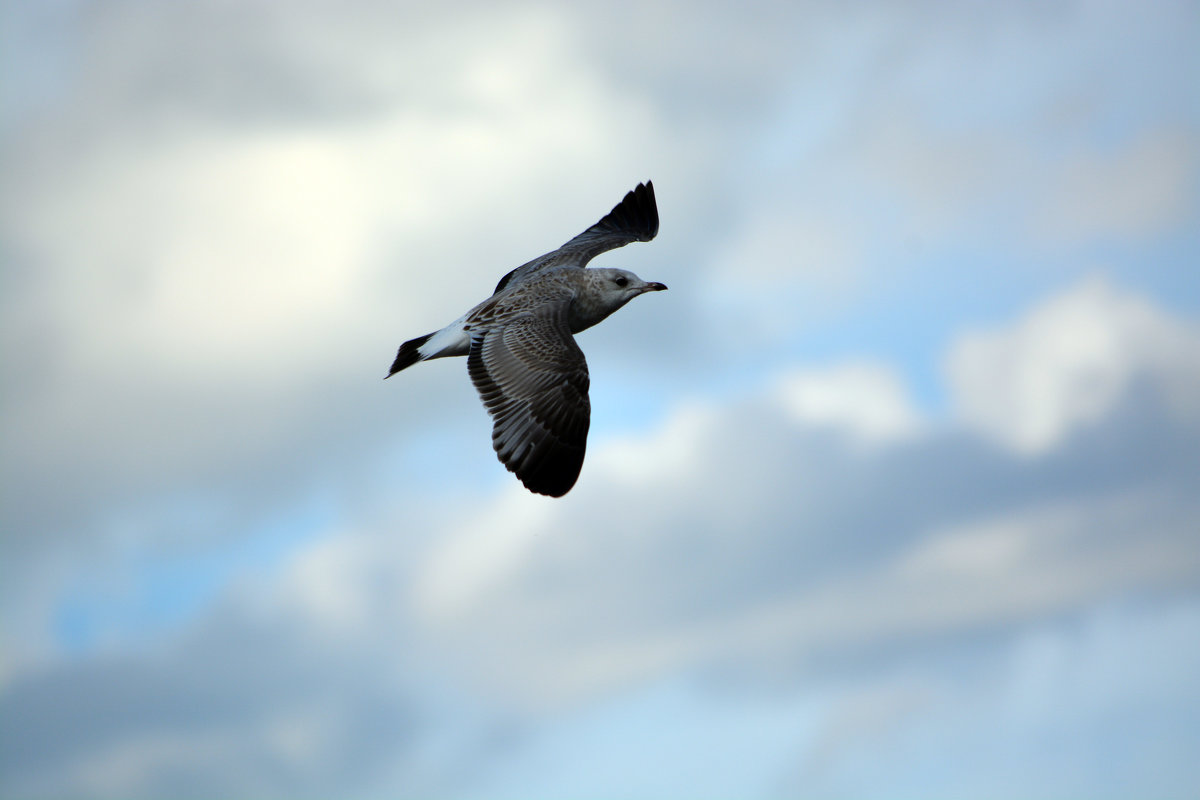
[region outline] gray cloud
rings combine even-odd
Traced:
[[[5,183],[5,358],[27,377],[5,399],[7,525],[28,549],[101,530],[97,519],[143,515],[160,499],[185,491],[217,506],[280,505],[315,481],[334,481],[350,461],[379,457],[423,422],[462,415],[472,400],[446,383],[404,397],[403,411],[367,379],[397,341],[434,326],[511,264],[568,237],[636,179],[659,177],[665,230],[654,246],[620,253],[620,263],[679,287],[677,300],[588,340],[594,362],[616,356],[633,371],[658,363],[637,344],[663,331],[689,329],[700,335],[669,341],[673,378],[698,384],[712,353],[748,331],[767,359],[780,359],[797,333],[856,309],[866,278],[893,255],[893,230],[862,244],[863,197],[893,202],[872,177],[889,165],[924,164],[957,152],[952,164],[996,163],[996,151],[974,133],[924,145],[917,116],[897,128],[889,92],[929,105],[938,97],[920,77],[958,51],[962,30],[980,31],[972,18],[946,17],[910,44],[898,31],[920,28],[929,10],[871,10],[867,27],[827,6],[762,8],[763,18],[714,5],[709,15],[662,10],[632,31],[614,9],[476,9],[462,20],[387,4],[362,3],[351,13],[330,14],[319,5],[159,6],[127,1],[74,16],[30,13],[29,35],[57,65],[55,87],[5,142],[14,170]],[[974,184],[946,188],[926,169],[895,187],[905,207],[960,207]],[[833,98],[839,127],[814,144],[803,137],[810,107]],[[1007,53],[1026,32],[1021,18],[1005,16],[996,47]],[[1008,72],[990,61],[979,68],[995,82]],[[1096,31],[1070,28],[1083,48]],[[1064,69],[1058,81],[1072,86],[1078,70]],[[808,74],[817,65],[833,64],[831,76]]]
[[[1003,295],[986,317],[1049,285],[1016,283],[1049,266],[1062,279],[1094,267],[1094,237],[1113,231],[1128,248],[1186,226],[1196,210],[1179,177],[1196,169],[1192,130],[1190,6],[1162,5],[1154,14],[1086,4],[1055,10],[882,5],[850,15],[839,5],[416,8],[397,3],[201,5],[128,2],[61,11],[20,9],[4,50],[5,81],[0,324],[6,368],[2,424],[4,662],[0,679],[4,792],[33,795],[442,794],[497,741],[546,728],[546,707],[576,708],[611,690],[690,670],[782,685],[853,673],[991,637],[1002,650],[1029,629],[1123,599],[1193,591],[1197,440],[1191,382],[1195,330],[1148,305],[1149,328],[1129,319],[1121,295],[1088,318],[1117,337],[1097,361],[1072,359],[1073,322],[997,333],[1000,350],[960,343],[949,360],[961,421],[927,420],[865,340],[919,329],[944,305],[949,332],[976,313],[981,294]],[[659,241],[615,253],[621,264],[673,286],[655,312],[630,309],[620,325],[585,336],[595,378],[596,430],[584,481],[563,505],[538,505],[512,488],[488,451],[486,419],[459,365],[434,364],[405,384],[378,381],[398,341],[442,324],[511,266],[571,236],[642,178],[656,179],[664,223]],[[329,509],[308,541],[211,597],[169,633],[136,631],[71,652],[59,628],[64,596],[82,582],[128,597],[127,573],[243,549],[312,505]],[[832,794],[850,767],[863,725],[852,713],[828,735]],[[1029,380],[998,362],[1035,363],[1049,340],[1063,345],[1067,369]],[[896,719],[948,696],[937,683],[878,703]],[[1136,251],[1111,267],[1152,280],[1175,267]],[[874,362],[855,366],[830,342],[844,325]],[[797,341],[812,335],[831,368],[811,370]],[[1032,454],[1011,446],[1030,430],[1046,432]],[[632,412],[641,433],[617,436]]]
[[[481,517],[517,516],[511,525],[472,524],[441,546],[417,598],[439,638],[459,638],[474,662],[483,647],[488,671],[477,678],[538,701],[658,673],[698,659],[777,663],[780,658],[842,666],[847,655],[900,645],[913,646],[1071,611],[1109,595],[1195,584],[1200,567],[1188,538],[1200,515],[1194,500],[1200,439],[1192,409],[1181,415],[1170,399],[1170,386],[1191,373],[1197,337],[1179,328],[1164,351],[1139,351],[1158,364],[1157,379],[1130,364],[1103,412],[1037,458],[992,447],[975,430],[938,428],[897,441],[863,446],[837,429],[788,417],[786,404],[768,394],[693,415],[603,464],[570,503],[542,511],[507,502]],[[1122,353],[1136,353],[1139,334],[1110,315],[1109,297],[1084,294],[1080,303],[1058,300],[1002,336],[1017,344],[1057,316],[1077,323],[1085,316],[1112,331]],[[1018,359],[994,358],[990,365],[998,385],[1015,384],[1040,354],[1032,347]],[[1069,381],[1043,396],[1053,407],[1055,392],[1069,400],[1075,387]],[[1085,351],[1065,373],[1090,367]],[[1168,368],[1159,359],[1165,351],[1178,355]]]
[[[493,732],[511,724],[525,730],[550,709],[571,708],[612,691],[684,671],[719,676],[732,687],[811,685],[856,674],[887,674],[887,665],[986,642],[1007,649],[1034,625],[1070,618],[1121,598],[1159,598],[1193,590],[1200,575],[1192,534],[1200,520],[1194,465],[1200,460],[1200,432],[1163,398],[1177,373],[1164,363],[1146,380],[1134,369],[1103,415],[1033,457],[992,445],[976,431],[933,425],[879,429],[875,408],[863,404],[866,424],[808,416],[786,397],[799,383],[786,380],[734,402],[678,411],[658,430],[601,447],[593,456],[590,482],[553,507],[505,489],[491,503],[422,521],[399,512],[373,530],[343,530],[304,549],[267,578],[238,592],[173,644],[17,673],[5,687],[0,711],[7,720],[4,772],[8,786],[23,793],[291,795],[295,792],[453,787],[463,759],[489,764]],[[854,749],[831,717],[829,753],[812,757],[836,765]],[[842,370],[819,378],[865,392],[875,398],[874,383]],[[1035,313],[998,336],[1018,343],[1046,317]],[[432,762],[420,744],[440,736],[456,743]],[[939,715],[948,707],[936,683],[930,700]],[[402,533],[407,524],[432,529],[429,539]],[[489,711],[460,715],[465,698]],[[1106,314],[1106,300],[1091,296],[1091,313]],[[1067,313],[1058,299],[1041,311]]]
[[[6,792],[28,796],[69,794],[83,796],[240,796],[250,793],[272,796],[307,795],[337,786],[354,793],[377,772],[411,759],[411,750],[424,725],[420,704],[399,687],[392,688],[382,665],[374,666],[370,653],[331,648],[329,643],[279,626],[239,623],[233,614],[220,617],[220,628],[197,631],[182,644],[156,652],[98,658],[85,665],[63,665],[13,682],[4,693],[3,768]]]

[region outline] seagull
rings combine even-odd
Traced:
[[[663,283],[644,281],[632,272],[611,268],[585,268],[594,257],[632,242],[653,240],[660,224],[652,181],[637,186],[601,220],[560,247],[512,270],[499,281],[492,296],[440,330],[402,343],[385,379],[421,361],[453,356],[467,356],[468,373],[493,421],[492,443],[499,460],[533,492],[559,498],[575,485],[583,464],[590,421],[589,376],[585,358],[573,335],[597,324],[637,296],[667,289]]]

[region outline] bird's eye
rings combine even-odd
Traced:
[[[614,281],[618,287],[624,287],[628,284],[628,279],[623,276],[619,276],[614,279]]]

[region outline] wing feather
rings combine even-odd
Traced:
[[[535,272],[555,266],[584,266],[598,255],[636,241],[651,241],[656,235],[660,225],[652,181],[647,181],[626,194],[622,201],[598,222],[560,247],[512,270],[502,278],[495,289],[496,294],[509,285]]]
[[[586,360],[567,327],[567,300],[538,307],[535,311],[504,318],[474,330],[468,360],[468,373],[493,421],[493,446],[500,461],[532,491],[556,497],[564,495],[575,484],[583,464],[590,421],[589,380]]]

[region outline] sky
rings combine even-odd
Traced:
[[[30,798],[1186,798],[1200,793],[1200,198],[1200,12],[1192,2],[742,2],[201,2],[51,0],[0,4],[0,335],[7,378],[0,393],[0,795]],[[596,260],[668,284],[578,337],[591,369],[592,429],[580,483],[562,500],[530,495],[493,457],[487,417],[459,359],[435,360],[382,382],[399,342],[439,328],[485,297],[503,273],[575,236],[647,178],[656,184],[661,234]]]

